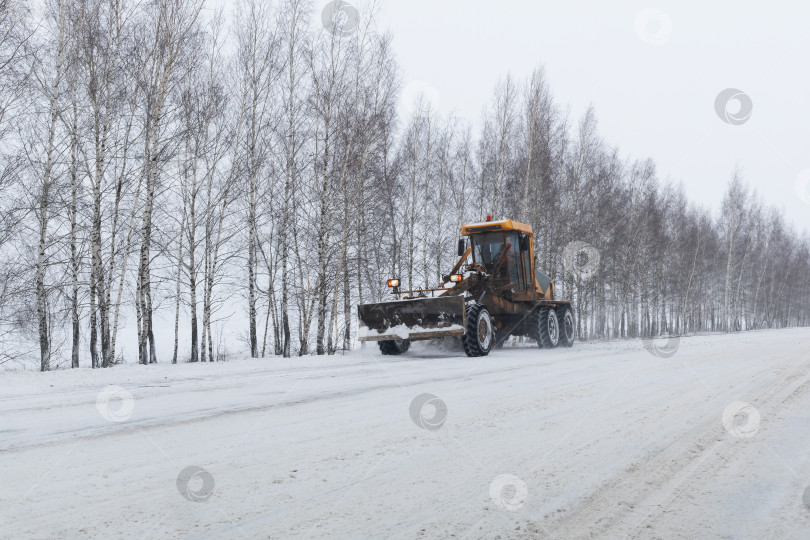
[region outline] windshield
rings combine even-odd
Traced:
[[[498,259],[501,255],[505,244],[507,245],[507,252],[505,260],[494,277],[497,281],[508,281],[515,284],[516,290],[524,290],[518,238],[518,233],[511,231],[505,232],[493,232],[471,235],[474,262],[483,266],[490,272],[494,272]]]
[[[491,270],[500,254],[504,244],[504,232],[491,232],[489,233],[478,234],[471,237],[473,245],[473,256],[475,262],[484,266],[489,270]]]

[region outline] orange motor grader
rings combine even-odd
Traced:
[[[458,246],[459,261],[438,287],[430,289],[400,290],[400,279],[387,280],[397,300],[358,306],[360,324],[359,341],[377,341],[382,354],[400,354],[408,350],[411,341],[459,336],[467,356],[484,356],[512,335],[529,336],[541,347],[572,346],[574,341],[574,319],[570,302],[556,299],[553,281],[536,267],[532,227],[509,219],[494,221],[488,216],[485,222],[463,225]]]

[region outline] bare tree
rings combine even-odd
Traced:
[[[245,173],[247,177],[246,195],[248,299],[248,329],[251,357],[259,357],[257,329],[257,285],[258,245],[260,241],[260,200],[268,196],[269,192],[262,182],[268,171],[270,155],[277,141],[272,135],[278,128],[279,114],[273,102],[276,78],[280,76],[283,66],[279,57],[278,29],[270,3],[264,0],[246,0],[238,7],[236,36],[238,47],[237,58],[239,73],[241,115],[245,123],[244,147],[240,152],[240,159],[244,160]]]
[[[280,154],[281,161],[280,168],[283,174],[283,187],[278,218],[278,232],[280,247],[281,299],[281,320],[283,341],[282,352],[284,357],[291,356],[291,337],[290,304],[291,287],[290,278],[292,268],[290,263],[291,245],[299,178],[303,165],[302,150],[306,141],[307,125],[308,118],[305,113],[306,95],[308,91],[306,84],[306,60],[305,53],[310,39],[306,22],[310,14],[308,3],[302,0],[287,0],[282,6],[280,14],[280,36],[285,56],[285,74],[281,81],[280,97],[283,104],[283,119],[279,131],[281,149]]]
[[[33,79],[34,91],[47,112],[41,124],[37,125],[32,132],[32,139],[28,145],[27,153],[33,176],[38,180],[38,191],[34,212],[37,217],[38,243],[35,276],[36,304],[40,357],[40,370],[45,371],[51,369],[51,331],[49,324],[48,289],[46,283],[46,274],[48,265],[49,229],[50,220],[55,211],[52,204],[59,173],[56,169],[59,158],[58,128],[65,106],[64,93],[67,47],[67,3],[63,0],[57,0],[48,5],[50,22],[53,26],[56,37],[51,47],[44,47],[37,58]]]
[[[144,146],[143,169],[145,192],[140,232],[140,253],[137,286],[137,312],[139,320],[139,361],[144,364],[157,362],[153,329],[150,254],[156,186],[161,169],[161,165],[169,156],[171,141],[166,138],[166,107],[169,96],[183,78],[183,72],[188,69],[188,55],[192,52],[191,47],[197,41],[198,20],[203,4],[202,0],[159,0],[147,8],[144,36],[137,46],[139,57],[139,88],[143,95],[144,104],[143,117]]]

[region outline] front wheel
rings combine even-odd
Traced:
[[[382,354],[385,355],[398,355],[407,352],[410,346],[410,341],[406,339],[402,340],[392,340],[378,341],[378,345]]]
[[[494,331],[491,318],[487,309],[481,304],[475,303],[468,307],[466,312],[467,320],[465,332],[462,336],[462,342],[466,355],[472,357],[488,355],[493,345],[494,339]]]

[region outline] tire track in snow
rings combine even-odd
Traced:
[[[653,522],[666,513],[667,504],[679,497],[684,483],[697,478],[703,481],[724,464],[733,453],[721,451],[737,441],[723,429],[719,412],[677,438],[662,450],[650,454],[629,466],[624,473],[603,483],[592,493],[558,519],[541,523],[545,528],[554,531],[562,537],[591,538],[614,536],[648,537]],[[772,410],[773,417],[790,400],[797,400],[810,394],[810,373],[791,369],[787,375],[774,383],[772,379],[764,380],[760,387],[765,389],[751,403],[759,410]],[[639,519],[633,517],[638,507],[655,509]],[[772,371],[774,367],[770,366],[761,373]],[[530,534],[521,538],[532,538]]]

